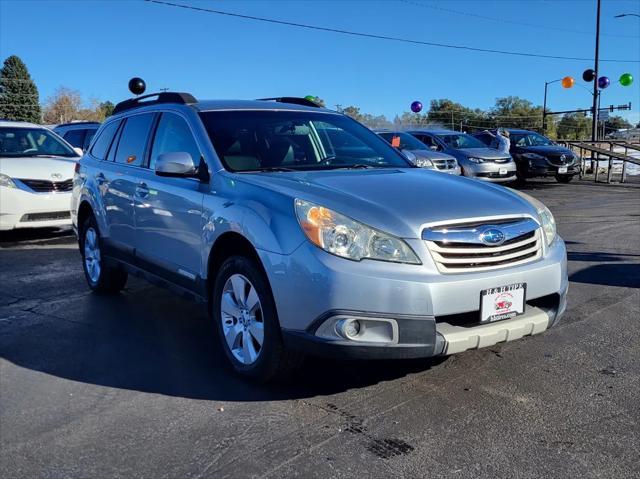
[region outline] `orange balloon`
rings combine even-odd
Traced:
[[[562,79],[561,83],[563,87],[568,89],[573,87],[575,82],[574,78],[569,76],[567,76]]]

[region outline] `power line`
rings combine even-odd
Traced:
[[[594,32],[570,29],[546,25],[534,24],[520,21],[488,16],[457,10],[442,7],[434,5],[430,5],[410,0],[397,0],[400,2],[423,8],[441,11],[476,18],[504,23],[551,30],[562,31],[573,33],[582,34],[593,35]],[[612,34],[607,34],[603,33],[600,35],[605,36],[625,38],[640,38],[638,35]]]
[[[287,21],[241,14],[218,10],[174,3],[160,0],[143,0],[147,2],[190,10],[263,22],[329,32],[361,37],[400,42],[412,44],[462,50],[518,56],[564,60],[593,61],[593,58],[559,56],[530,53],[471,47],[469,46],[448,44],[415,40],[397,37],[351,31],[334,28],[318,26]],[[609,59],[605,60],[601,59],[600,61],[626,63],[640,63],[640,60],[625,60]]]

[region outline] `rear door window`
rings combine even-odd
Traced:
[[[142,166],[144,159],[144,155],[149,133],[154,119],[154,114],[148,113],[132,116],[127,118],[119,140],[115,157],[115,162],[132,166]]]
[[[119,121],[113,121],[105,125],[92,147],[91,152],[92,156],[101,160],[105,160],[110,147],[113,141],[115,135],[121,122]]]

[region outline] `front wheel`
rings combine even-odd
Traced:
[[[102,243],[98,227],[94,217],[90,215],[82,225],[80,232],[80,247],[83,269],[88,285],[94,292],[111,294],[116,293],[123,289],[126,283],[128,275],[125,271],[106,265],[103,260],[102,251]]]
[[[573,179],[573,175],[556,175],[556,180],[560,183],[568,183]]]
[[[282,341],[281,332],[274,301],[265,275],[250,259],[240,256],[234,256],[227,259],[220,268],[216,277],[212,299],[212,315],[222,347],[228,360],[236,372],[245,377],[260,383],[288,377],[300,364],[302,356],[295,352],[286,350]]]

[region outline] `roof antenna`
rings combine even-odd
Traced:
[[[143,79],[142,79],[138,77],[134,77],[129,81],[128,85],[129,89],[134,95],[138,96],[142,94],[143,94],[146,89],[146,84]]]

